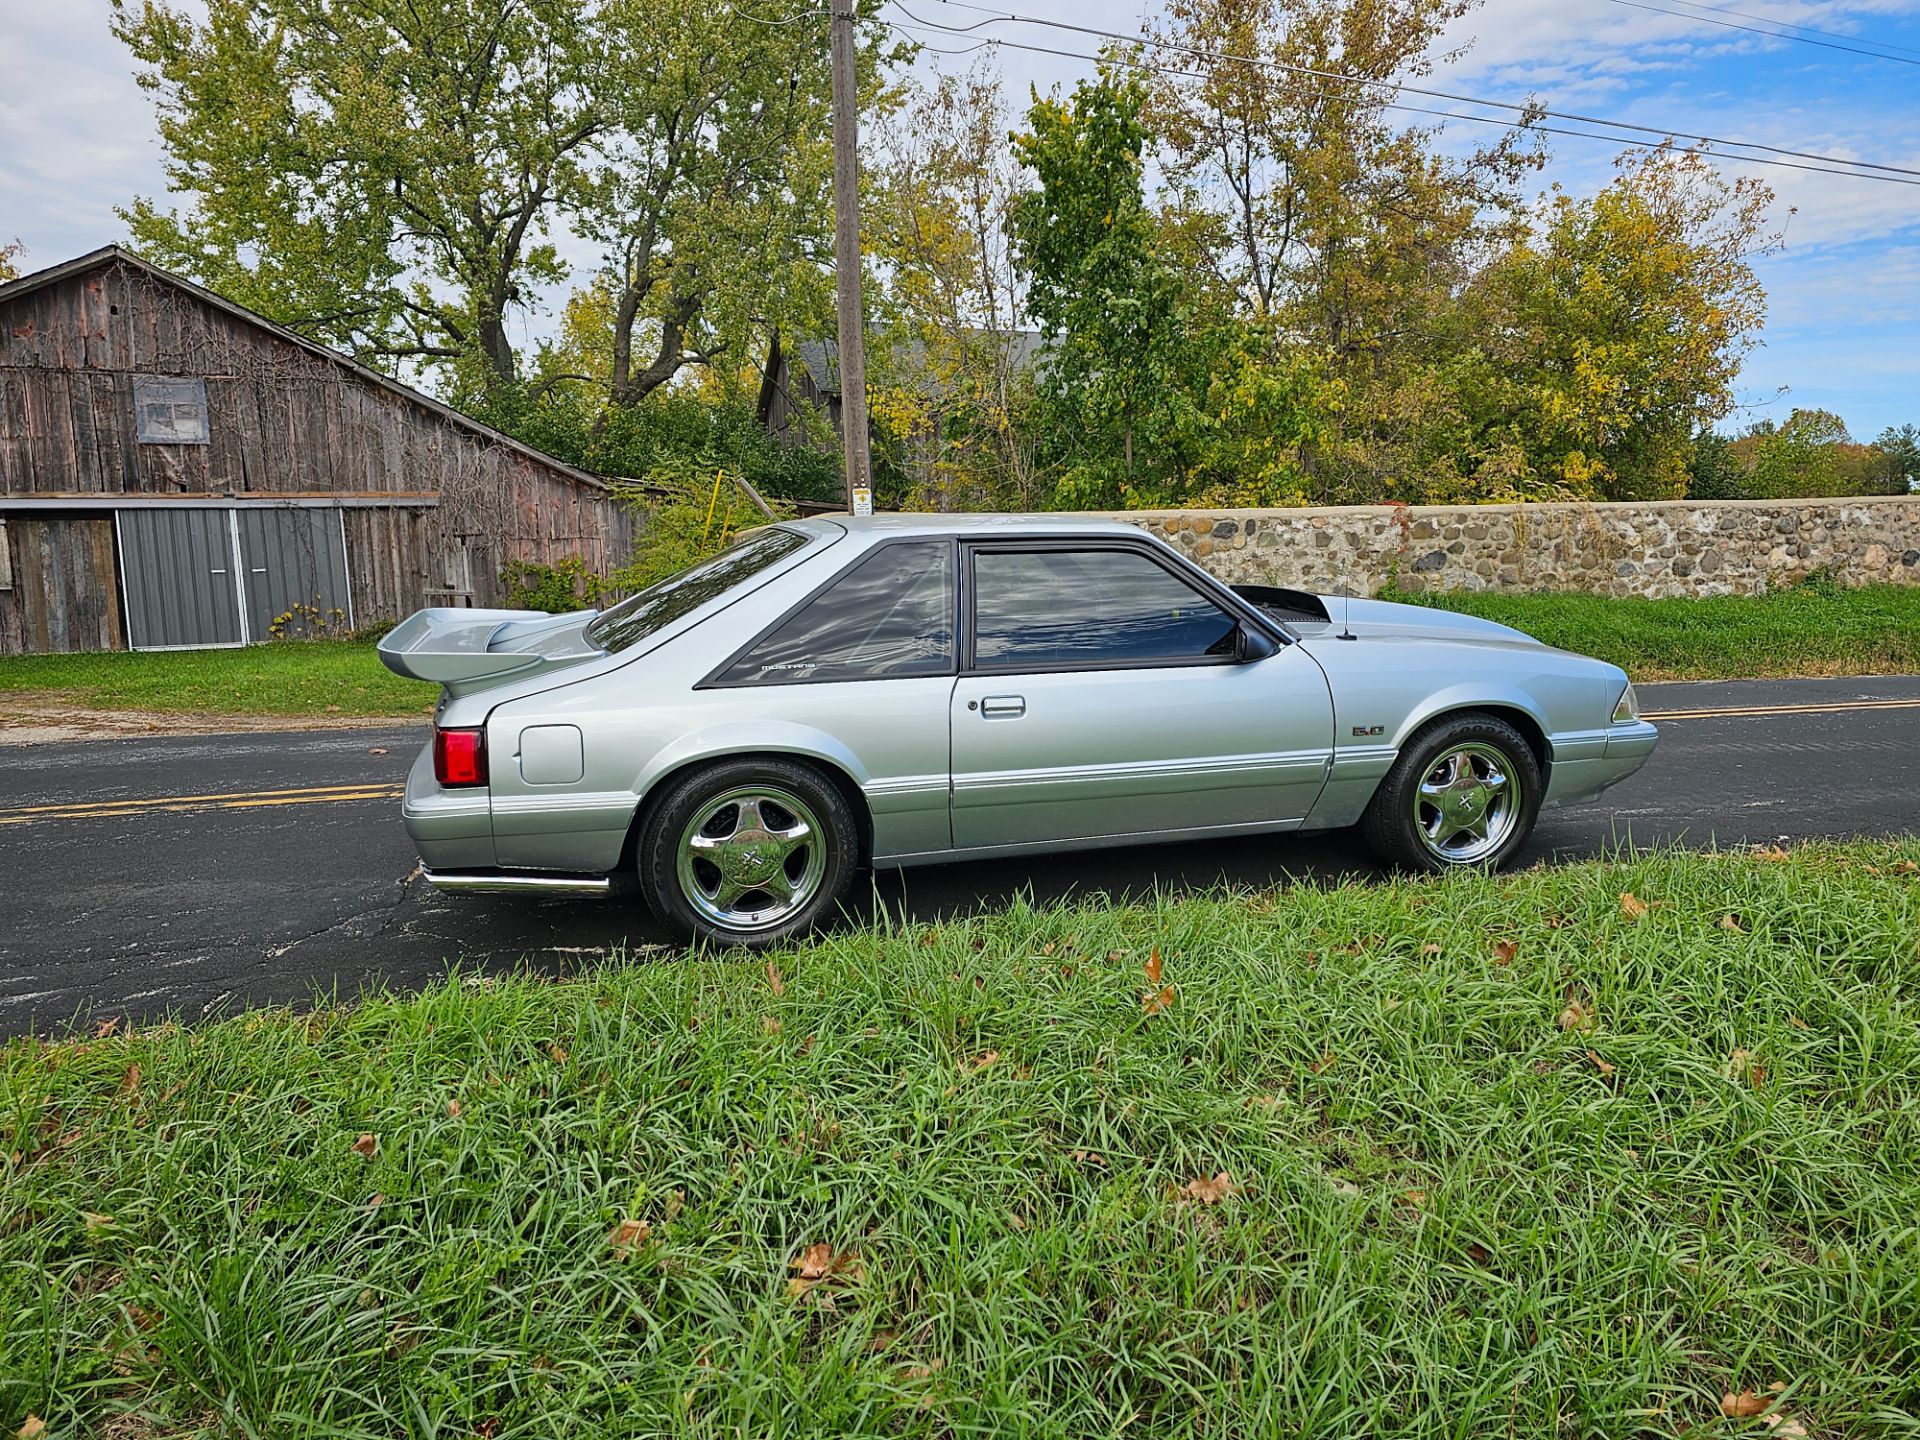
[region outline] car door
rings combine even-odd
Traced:
[[[1117,541],[968,545],[963,569],[964,660],[951,708],[953,833],[959,848],[1001,847],[1231,828],[1286,828],[1306,817],[1325,781],[1334,730],[1330,690],[1318,665],[1296,644],[1261,645],[1261,658],[1241,660],[1241,618],[1148,545]]]

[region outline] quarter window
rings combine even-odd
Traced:
[[[1121,549],[1072,551],[981,551],[974,556],[975,663],[984,668],[1061,668],[1087,665],[1146,666],[1233,656],[1238,621],[1143,553]]]
[[[754,531],[723,552],[655,584],[612,607],[587,625],[584,638],[611,654],[623,651],[705,604],[737,588],[808,542],[802,534],[777,527]]]
[[[721,684],[783,684],[909,677],[950,673],[954,667],[952,546],[943,541],[894,543],[879,548],[763,637],[715,678]]]

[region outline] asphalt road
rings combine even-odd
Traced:
[[[190,1021],[250,1005],[351,994],[368,985],[416,986],[443,975],[450,963],[497,970],[524,963],[553,972],[662,940],[637,900],[536,902],[514,897],[442,897],[420,881],[398,814],[398,788],[425,732],[407,728],[0,746],[0,1035],[55,1031],[119,1014],[142,1022],[172,1013]],[[1643,685],[1642,707],[1664,723],[1661,746],[1645,770],[1591,807],[1544,813],[1527,858],[1562,859],[1604,852],[1623,842],[1737,843],[1909,832],[1920,827],[1920,675],[1889,678]],[[1027,888],[1041,901],[1074,893],[1125,893],[1376,873],[1352,836],[1335,834],[1089,852],[1046,860],[969,863],[879,877],[876,898],[915,920],[1003,902]]]

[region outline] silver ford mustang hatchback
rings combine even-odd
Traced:
[[[432,742],[410,772],[403,817],[432,883],[446,891],[604,892],[632,877],[655,912],[685,935],[726,943],[769,945],[817,924],[842,901],[862,868],[1358,825],[1381,859],[1401,867],[1499,866],[1521,849],[1541,807],[1589,800],[1639,769],[1657,743],[1623,671],[1481,619],[1403,605],[1220,583],[1136,526],[1081,516],[898,516],[798,520],[750,531],[728,550],[605,610],[553,616],[527,611],[428,609],[409,617],[379,647],[391,670],[443,686]]]

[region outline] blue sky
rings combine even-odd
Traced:
[[[1614,0],[1489,0],[1459,23],[1450,39],[1472,48],[1428,84],[1513,101],[1533,95],[1555,108],[1915,168],[1920,161],[1920,0],[1713,0],[1726,8],[1912,52],[1905,64],[1750,34],[1709,22],[1746,20],[1676,0],[1646,0],[1699,18],[1657,14]],[[1787,248],[1759,264],[1771,301],[1764,345],[1751,356],[1738,386],[1744,410],[1730,424],[1808,404],[1838,412],[1859,439],[1920,417],[1920,188],[1733,163],[1734,172],[1762,174],[1777,190]],[[149,102],[133,83],[126,57],[107,32],[108,0],[0,1],[0,239],[22,239],[28,265],[51,263],[124,236],[113,207],[164,189]],[[1597,141],[1555,136],[1552,163],[1540,179],[1584,194],[1606,182],[1616,147]],[[1158,5],[1092,0],[1008,0],[1022,13],[1117,30],[1134,30]],[[1073,83],[1090,65],[1008,49],[998,52],[1012,95]],[[981,31],[1069,50],[1093,50],[1095,41],[1020,25]],[[913,10],[931,20],[964,24],[982,18],[933,0],[907,0]],[[525,316],[522,339],[542,333],[549,317]],[[1461,145],[1483,134],[1484,126],[1456,125]],[[922,64],[963,66],[973,60],[927,56]]]

